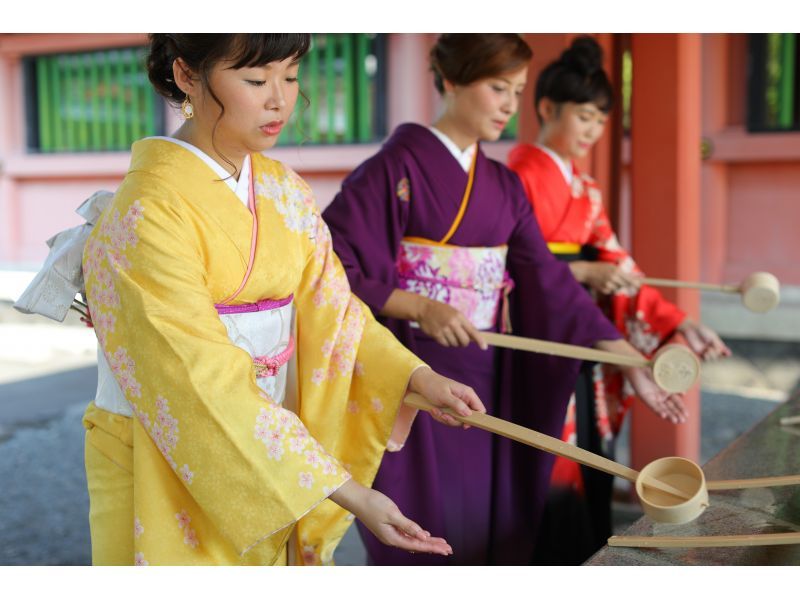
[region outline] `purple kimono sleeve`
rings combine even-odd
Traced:
[[[398,162],[384,150],[363,163],[344,180],[341,190],[323,213],[323,217],[331,231],[334,249],[345,269],[352,289],[373,311],[376,317],[398,284],[395,261],[408,219],[409,207],[406,195],[399,199],[397,189],[404,176]]]
[[[613,340],[621,338],[620,333],[596,305],[592,297],[576,280],[567,264],[554,257],[548,248],[529,203],[525,200],[524,190],[516,174],[511,174],[512,195],[516,200],[514,204],[516,226],[509,241],[508,266],[519,290],[524,290],[525,303],[518,306],[521,311],[533,310],[537,312],[533,318],[526,318],[526,336],[589,347],[601,340]]]

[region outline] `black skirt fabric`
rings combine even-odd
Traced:
[[[605,545],[612,531],[611,522],[611,505],[613,485],[613,476],[585,466],[580,466],[584,484],[584,493],[577,492],[574,488],[554,485],[550,487],[532,564],[541,565],[578,565],[589,559],[594,553]],[[595,409],[595,398],[592,370],[595,364],[591,362],[583,362],[576,385],[575,396],[577,446],[610,459],[614,458],[613,444],[602,443],[596,424]],[[596,249],[584,246],[579,254],[556,254],[557,258],[568,262],[581,260],[596,261]]]

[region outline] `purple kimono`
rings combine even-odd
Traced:
[[[361,527],[371,564],[530,564],[553,461],[552,455],[473,429],[449,428],[420,413],[401,452],[386,452],[373,486],[393,499],[404,513],[435,535],[445,537],[455,551],[451,557],[408,553],[382,544]],[[456,217],[469,176],[439,139],[424,126],[405,124],[398,127],[379,152],[357,168],[344,181],[340,192],[323,215],[332,233],[334,247],[345,268],[353,291],[378,315],[393,290],[399,287],[396,260],[404,236],[441,240]],[[472,193],[466,212],[450,244],[462,246],[508,246],[507,267],[516,287],[510,295],[513,332],[518,335],[585,346],[621,336],[575,280],[567,265],[555,259],[547,248],[517,175],[501,164],[487,158],[478,147]],[[580,363],[575,360],[491,348],[484,352],[473,344],[464,348],[445,348],[404,320],[379,318],[407,346],[439,373],[471,386],[485,404],[489,413],[559,438]]]

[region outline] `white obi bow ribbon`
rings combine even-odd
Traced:
[[[85,245],[94,225],[101,214],[110,204],[114,194],[108,191],[101,190],[96,192],[76,209],[76,213],[85,219],[86,223],[60,232],[47,240],[47,244],[51,249],[43,266],[13,306],[18,311],[28,314],[39,314],[60,322],[64,320],[77,293],[84,294],[84,282],[82,268],[82,258]]]

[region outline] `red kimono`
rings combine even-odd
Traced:
[[[537,146],[520,143],[509,155],[509,165],[520,177],[545,239],[554,253],[568,252],[588,246],[596,251],[596,260],[617,263],[630,272],[641,272],[632,258],[619,243],[604,210],[600,189],[594,180],[571,164],[573,176],[571,186],[552,156]],[[643,286],[638,290],[623,289],[610,296],[597,297],[599,304],[618,329],[630,343],[645,355],[650,356],[672,335],[686,316],[678,307],[668,301],[653,287]],[[619,431],[625,414],[633,399],[632,390],[624,381],[619,371],[612,367],[596,365],[593,378],[596,426],[602,440],[610,442]],[[553,482],[565,485],[570,483],[580,490],[582,486],[580,470],[575,464],[560,457],[553,471]],[[563,437],[565,441],[575,442],[575,411],[573,402],[569,407]]]

